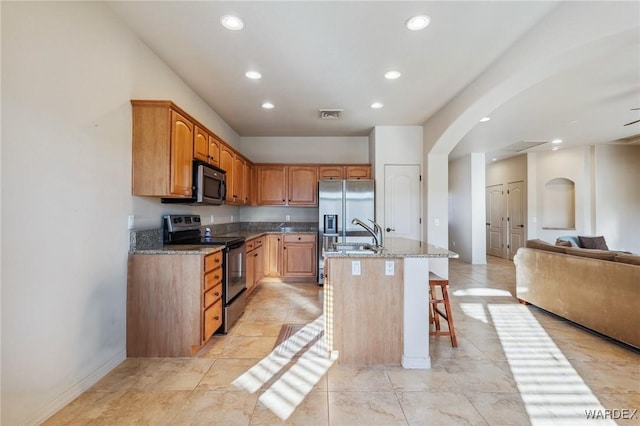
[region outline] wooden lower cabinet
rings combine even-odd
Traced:
[[[266,237],[262,236],[247,241],[247,254],[246,277],[247,293],[251,294],[255,289],[263,277],[263,246],[265,238]]]
[[[263,262],[264,262],[264,277],[274,278],[278,278],[283,281],[315,282],[317,277],[317,235],[314,233],[287,233],[283,234],[267,234],[265,238]]]
[[[190,357],[202,347],[222,324],[222,283],[222,252],[216,252],[208,255],[188,254],[129,254],[129,261],[127,296],[127,357]]]
[[[317,255],[316,234],[285,234],[283,237],[284,242],[283,247],[283,262],[282,273],[283,277],[311,277],[316,278],[317,270]]]

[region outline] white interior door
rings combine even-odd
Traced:
[[[519,248],[525,245],[525,216],[523,186],[523,181],[513,182],[508,184],[507,196],[508,212],[508,258],[512,259]]]
[[[488,255],[503,257],[503,249],[504,245],[503,234],[503,184],[486,187],[486,216],[487,220],[486,225],[486,251]]]
[[[420,167],[416,165],[385,165],[385,185],[384,190],[385,198],[384,202],[385,208],[384,224],[385,236],[406,238],[414,240],[421,240],[421,231],[420,202],[421,198],[420,185]]]

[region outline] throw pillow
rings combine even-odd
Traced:
[[[617,254],[615,258],[616,263],[617,262],[626,263],[634,265],[640,265],[640,255],[622,254]]]
[[[526,243],[526,247],[536,249],[554,252],[561,253],[565,254],[565,247],[557,246],[542,240],[538,239],[528,240]]]
[[[602,260],[612,261],[616,258],[616,253],[611,251],[594,249],[572,248],[565,248],[566,254],[597,259]]]
[[[556,246],[567,247],[572,247],[572,245],[570,241],[562,240],[557,239],[555,244]]]
[[[578,236],[578,238],[582,247],[587,249],[591,249],[608,250],[607,245],[603,236],[590,237],[584,236]]]

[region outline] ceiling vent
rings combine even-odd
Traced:
[[[549,141],[540,141],[542,140],[534,141],[528,141],[524,140],[505,147],[502,149],[517,152],[522,152],[530,149],[544,144],[549,143]]]
[[[343,109],[319,109],[319,118],[325,120],[335,120],[340,119],[343,111]]]
[[[618,144],[640,144],[640,134],[636,134],[628,137],[618,139],[614,141],[613,142],[613,143]]]

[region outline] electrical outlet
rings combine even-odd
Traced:
[[[440,222],[439,218],[435,218],[434,221],[434,226],[438,227],[440,226]]]
[[[213,224],[214,222],[214,215],[210,215],[210,223]]]
[[[288,214],[286,215],[285,216],[285,221],[289,222],[291,220],[291,216]]]
[[[232,214],[230,217],[230,222],[233,222],[234,221],[234,217]]]
[[[352,275],[361,275],[361,262],[359,261],[352,261]]]
[[[391,276],[394,275],[395,264],[394,261],[385,261],[385,275]]]
[[[135,216],[131,215],[129,215],[128,218],[128,229],[130,230],[134,228],[135,224]]]

